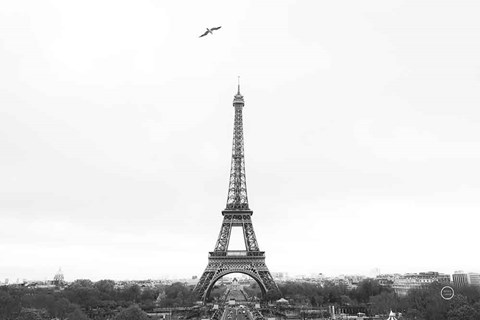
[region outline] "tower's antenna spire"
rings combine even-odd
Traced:
[[[240,76],[236,76],[238,77],[238,94],[240,94]]]

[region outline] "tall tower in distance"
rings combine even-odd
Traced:
[[[243,109],[245,104],[244,99],[240,92],[240,84],[238,84],[238,91],[234,97],[233,104],[235,112],[234,121],[231,167],[226,207],[222,212],[223,220],[214,251],[208,253],[208,264],[194,290],[198,297],[203,300],[207,300],[215,283],[224,276],[231,273],[242,273],[251,277],[259,284],[264,300],[268,292],[280,292],[265,263],[265,252],[260,250],[256,238],[251,218],[253,214],[249,207],[248,201],[246,181],[244,151],[243,122]],[[228,250],[232,227],[242,228],[245,245],[245,250]]]

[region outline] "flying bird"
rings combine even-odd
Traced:
[[[203,37],[210,33],[211,34],[213,34],[213,32],[211,32],[217,30],[221,28],[221,26],[217,27],[216,27],[209,29],[210,28],[206,28],[207,30],[201,35],[198,37]]]

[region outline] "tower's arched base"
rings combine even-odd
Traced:
[[[264,252],[252,252],[242,251],[228,252],[210,252],[208,264],[194,290],[198,297],[205,301],[209,298],[210,293],[217,281],[224,276],[231,273],[240,273],[245,274],[253,278],[258,284],[261,290],[263,299],[265,299],[268,292],[278,292],[278,288],[271,275],[265,263],[265,257]]]

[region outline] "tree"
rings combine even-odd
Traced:
[[[359,302],[365,303],[369,301],[370,297],[378,295],[384,291],[389,292],[393,291],[389,288],[381,286],[377,280],[371,279],[365,279],[360,282],[357,288],[351,291],[350,294],[351,297]]]
[[[54,303],[53,315],[61,319],[64,319],[70,311],[71,312],[73,308],[74,310],[74,305],[72,305],[68,299],[62,297]]]
[[[461,294],[456,294],[450,301],[450,310],[456,309],[468,304],[468,300],[467,297]]]
[[[436,282],[427,287],[410,290],[407,296],[401,301],[402,309],[407,310],[406,316],[413,318],[414,314],[418,319],[433,320],[446,320],[449,303],[440,297],[440,293],[442,286]]]
[[[332,293],[335,297],[335,299],[340,297],[340,291],[332,292],[334,291],[333,287],[329,286],[326,289],[314,284],[302,282],[290,282],[290,281],[279,285],[280,292],[282,293],[284,297],[288,299],[293,300],[294,303],[315,305],[316,304],[321,303],[325,300],[328,300],[326,292]],[[280,297],[276,296],[275,298],[277,299]]]
[[[323,294],[325,297],[325,301],[329,303],[341,304],[341,296],[347,294],[347,290],[345,285],[341,284],[340,285],[336,285],[335,283],[328,281],[327,280],[324,284],[323,289]]]
[[[145,288],[142,292],[140,298],[141,301],[144,302],[154,301],[158,296],[159,292],[160,291],[155,289],[149,288]]]
[[[54,312],[55,298],[51,290],[47,289],[29,289],[29,294],[24,295],[21,301],[23,307],[37,309],[43,309],[47,310],[51,314],[55,313]]]
[[[279,299],[282,298],[281,292],[278,291],[280,290],[269,290],[271,291],[267,291],[266,295],[266,299],[269,301],[274,301]]]
[[[398,308],[399,303],[394,293],[383,292],[378,295],[370,297],[371,309],[374,314],[387,314],[391,310],[397,310]]]
[[[469,305],[464,305],[449,311],[447,314],[447,319],[450,320],[476,320],[480,319],[480,313],[473,307]]]
[[[217,300],[223,298],[227,290],[227,286],[223,285],[219,286],[215,285],[211,291],[210,294],[210,299]]]
[[[100,280],[94,284],[94,286],[100,293],[100,298],[103,300],[115,300],[115,282],[112,280]]]
[[[116,316],[115,316],[114,320],[147,320],[149,319],[147,314],[143,311],[136,305],[133,305],[123,310]]]
[[[165,288],[165,298],[160,301],[160,307],[184,306],[189,306],[193,305],[194,299],[193,292],[192,294],[192,289],[179,282],[177,282]]]
[[[260,288],[256,282],[252,282],[247,288],[247,286],[243,287],[243,291],[247,294],[248,297],[253,298],[260,298],[262,293]]]
[[[8,319],[12,314],[17,313],[20,309],[20,299],[15,299],[15,296],[12,296],[7,290],[3,290],[1,287],[0,292],[0,319]]]
[[[145,310],[150,310],[154,308],[155,306],[155,301],[159,294],[159,290],[147,287],[143,289],[140,296],[139,301],[140,306]]]
[[[75,303],[81,306],[82,308],[87,309],[93,308],[99,306],[101,303],[99,290],[94,286],[92,281],[88,280],[75,280],[64,292],[66,297],[70,302]]]
[[[94,285],[92,281],[88,279],[78,279],[74,281],[69,287],[80,287],[89,288],[93,288]]]
[[[69,314],[68,313],[67,319],[70,320],[89,320],[89,319],[79,308],[75,308],[73,312]]]
[[[137,302],[138,302],[139,299],[141,294],[141,290],[139,286],[136,284],[130,286],[123,291],[123,295],[126,301]]]
[[[41,310],[30,308],[22,308],[22,309],[19,315],[16,319],[17,320],[47,320],[48,318],[45,310]]]

